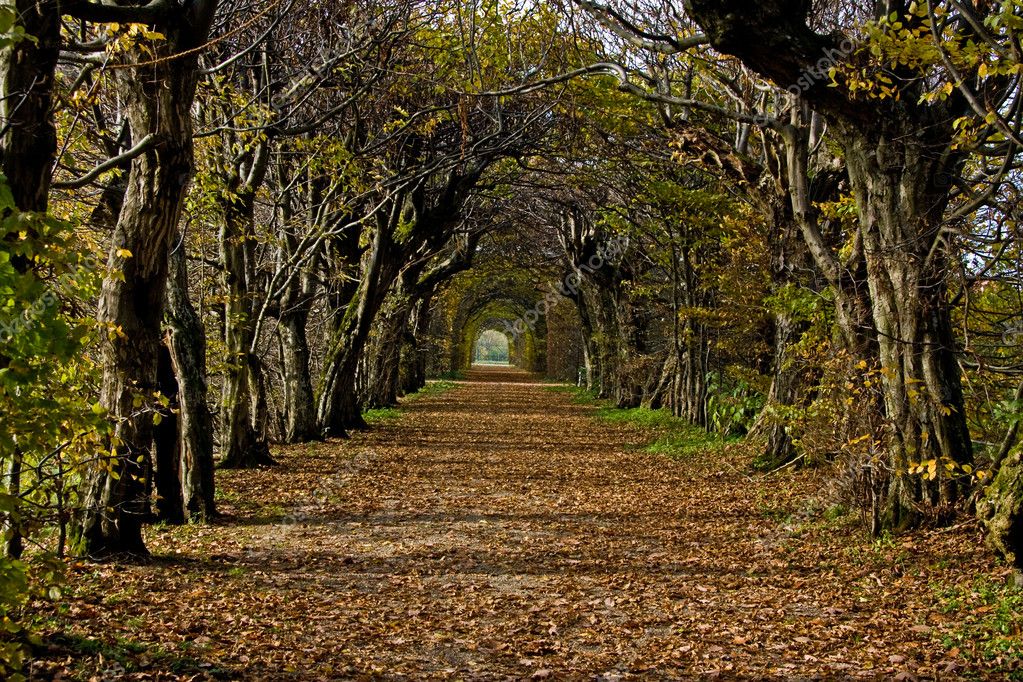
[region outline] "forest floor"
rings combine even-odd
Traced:
[[[1021,671],[1011,645],[990,633],[1019,637],[1019,601],[1005,584],[1010,572],[989,558],[972,523],[870,542],[851,515],[829,505],[821,471],[754,474],[740,448],[724,447],[672,459],[641,447],[650,435],[632,424],[595,419],[595,409],[514,370],[486,369],[443,392],[435,390],[376,420],[373,428],[348,440],[279,449],[276,469],[219,474],[221,521],[208,527],[153,527],[146,537],[155,559],[140,565],[73,563],[61,607],[36,605],[46,645],[39,650],[29,679],[267,679],[694,679],[1001,679]]]

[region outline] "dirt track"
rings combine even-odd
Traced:
[[[403,416],[347,441],[284,449],[281,467],[261,472],[229,472],[223,476],[225,522],[212,527],[155,530],[148,541],[160,560],[144,567],[78,566],[82,585],[68,616],[81,635],[134,643],[148,665],[136,679],[164,679],[175,665],[183,676],[316,680],[365,678],[550,679],[691,678],[716,675],[726,679],[888,677],[904,672],[949,678],[955,669],[931,633],[941,615],[931,612],[928,568],[913,569],[914,548],[900,547],[902,564],[847,549],[848,540],[796,529],[780,521],[791,511],[791,488],[808,485],[804,476],[751,479],[738,464],[721,455],[679,463],[629,447],[639,437],[635,430],[594,421],[586,408],[512,370],[486,370],[449,392],[410,403]],[[941,545],[926,550],[933,560],[962,561]],[[98,671],[110,670],[110,660],[94,662]]]

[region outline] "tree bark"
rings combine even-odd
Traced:
[[[374,239],[374,247],[368,258],[360,284],[353,299],[347,306],[338,329],[330,343],[326,364],[321,382],[317,410],[317,421],[322,434],[329,436],[344,436],[348,429],[361,429],[366,427],[362,414],[362,405],[356,389],[357,373],[373,322],[385,299],[387,292],[399,274],[401,263],[400,249],[392,242],[390,225],[378,225]]]
[[[967,424],[945,273],[947,268],[944,238],[939,235],[949,190],[934,184],[949,175],[942,163],[933,160],[940,147],[936,144],[921,144],[912,130],[879,124],[877,136],[845,130],[847,160],[862,223],[874,324],[877,329],[886,415],[892,426],[887,445],[891,455],[892,481],[888,496],[887,525],[898,528],[914,521],[918,502],[942,507],[938,513],[947,513],[960,496],[958,472],[929,483],[907,474],[910,464],[937,459],[941,470],[947,461],[959,465],[972,463],[972,445]],[[951,124],[943,132],[952,140]]]
[[[370,408],[390,407],[397,404],[399,372],[402,348],[404,343],[405,331],[409,323],[410,310],[406,296],[401,290],[395,290],[378,322],[370,360],[369,374],[365,397],[365,405]]]
[[[154,426],[155,467],[153,477],[157,497],[155,515],[158,520],[173,524],[183,524],[185,519],[180,473],[180,462],[179,421],[177,412],[179,388],[172,361],[169,348],[165,345],[159,349],[158,383],[160,393],[169,400],[168,409],[157,412],[161,417],[160,423]]]
[[[400,361],[398,393],[403,396],[416,392],[426,386],[427,374],[427,362],[429,349],[424,347],[423,338],[429,330],[433,293],[419,300],[414,306],[410,314],[411,326],[403,344]]]
[[[0,166],[11,190],[15,204],[20,210],[46,212],[54,158],[57,148],[57,139],[53,116],[53,91],[60,46],[60,2],[53,0],[8,0],[4,3],[18,14],[18,23],[29,37],[4,52],[0,65],[0,116],[4,129],[0,142]]]
[[[319,439],[320,435],[316,421],[315,399],[310,370],[310,353],[306,333],[309,311],[305,305],[299,304],[290,307],[282,316],[280,327],[282,350],[282,363],[284,372],[285,428],[285,442],[292,443],[307,442]]]
[[[1018,448],[1003,459],[995,476],[977,506],[977,513],[987,532],[987,542],[992,549],[1005,557],[1007,561],[1018,569],[1023,571],[1023,448]]]
[[[344,435],[347,428],[365,428],[360,397],[357,391],[357,375],[372,326],[392,286],[406,266],[413,264],[416,258],[427,259],[451,240],[469,190],[475,186],[493,159],[487,157],[466,169],[449,171],[437,196],[428,197],[425,183],[411,191],[397,193],[389,199],[390,210],[377,215],[371,250],[364,259],[359,285],[348,304],[328,348],[325,370],[320,385],[317,413],[318,426],[325,435]],[[398,235],[402,224],[411,224],[407,234]]]
[[[256,190],[262,184],[267,168],[267,143],[262,142],[243,156],[243,160],[230,170],[227,193],[221,207],[223,214],[220,242],[226,300],[225,335],[227,363],[222,392],[221,467],[242,469],[276,465],[276,461],[271,456],[261,413],[262,403],[261,365],[252,350],[256,324],[254,300],[255,292],[250,289],[255,277],[255,208]]]
[[[133,160],[124,201],[111,242],[110,271],[116,273],[103,281],[98,320],[110,328],[103,347],[104,373],[100,401],[115,424],[111,456],[87,476],[83,509],[75,529],[75,543],[79,551],[94,557],[123,553],[147,554],[141,531],[147,509],[148,482],[152,461],[154,401],[170,238],[175,234],[191,173],[193,160],[191,112],[197,81],[196,54],[175,55],[201,45],[208,34],[215,2],[199,2],[174,10],[166,25],[156,26],[168,38],[153,47],[154,54],[138,54],[139,65],[116,71],[117,88],[124,104],[133,139],[154,135],[154,147]]]
[[[171,252],[165,325],[167,329],[166,336],[178,389],[177,441],[180,460],[178,466],[183,510],[188,519],[194,522],[208,522],[216,516],[215,504],[213,422],[208,403],[206,367],[206,346],[205,329],[191,302],[188,292],[187,263],[183,244]]]
[[[928,506],[941,516],[959,496],[960,472],[946,473],[944,461],[957,466],[972,461],[972,445],[968,431],[945,279],[949,248],[941,229],[954,178],[960,173],[965,151],[954,146],[953,120],[972,112],[958,92],[941,101],[925,102],[916,78],[908,78],[900,97],[878,100],[850,96],[843,88],[831,87],[828,79],[811,77],[819,62],[836,54],[845,59],[835,36],[816,34],[806,22],[810,5],[797,0],[772,0],[755,4],[736,0],[685,0],[686,7],[717,49],[740,58],[746,65],[784,87],[795,86],[803,99],[831,120],[844,151],[858,211],[860,240],[870,295],[870,318],[876,331],[883,393],[883,411],[889,427],[884,437],[889,480],[884,525],[897,529],[917,521],[919,506]],[[930,460],[942,461],[936,481],[927,482],[908,475],[909,464]],[[811,230],[803,230],[812,252],[832,282],[839,277]],[[797,220],[806,214],[806,206],[795,206]],[[801,175],[797,164],[789,164],[795,180]]]
[[[585,386],[588,391],[596,391],[600,383],[600,378],[602,371],[600,364],[600,352],[596,338],[594,325],[589,307],[587,303],[586,296],[582,291],[574,291],[571,296],[579,315],[582,335],[585,382]]]
[[[60,22],[59,3],[51,0],[9,0],[5,3],[18,15],[17,21],[31,39],[26,38],[4,52],[0,58],[0,121],[4,128],[0,141],[0,166],[16,206],[23,211],[46,213],[54,158],[57,146],[56,130],[53,120],[53,91],[60,46]],[[19,558],[23,551],[22,526],[13,512],[5,520],[8,536],[5,547],[8,557]],[[23,462],[23,453],[16,449],[5,472],[8,494],[15,498],[20,497]],[[32,265],[23,258],[14,258],[11,263],[20,272],[28,272]],[[0,354],[0,369],[8,366],[10,359]]]

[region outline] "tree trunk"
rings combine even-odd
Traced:
[[[678,355],[673,344],[669,349],[668,353],[663,362],[657,380],[652,389],[644,399],[642,406],[647,409],[659,409],[672,404],[672,393],[677,380],[678,366]]]
[[[773,334],[772,379],[764,407],[747,436],[747,440],[762,443],[757,465],[766,469],[775,469],[792,461],[796,455],[784,416],[778,412],[798,405],[801,390],[806,383],[799,368],[792,357],[791,345],[799,340],[809,324],[795,317],[789,310],[783,308],[772,312]],[[772,292],[778,293],[801,284],[798,273],[809,270],[812,266],[806,246],[799,233],[799,228],[792,214],[793,204],[787,193],[788,184],[783,173],[778,173],[772,178],[778,191],[771,193],[762,206],[764,216],[772,227],[772,260],[771,264]],[[809,153],[805,147],[801,151]]]
[[[423,338],[429,328],[431,312],[432,292],[415,303],[410,314],[411,327],[403,343],[400,360],[399,381],[398,391],[400,395],[408,395],[421,389],[426,386],[427,370],[428,348],[423,347]]]
[[[365,395],[365,405],[371,409],[397,405],[399,373],[402,349],[405,341],[405,332],[409,322],[410,310],[404,295],[399,291],[395,291],[387,305],[386,313],[380,316],[371,354],[367,389]]]
[[[0,166],[17,208],[23,211],[46,212],[54,158],[57,146],[56,131],[53,120],[53,90],[60,45],[60,22],[59,3],[52,0],[9,0],[3,3],[17,13],[17,22],[29,37],[2,52],[0,59],[0,119],[5,129],[0,141]],[[12,511],[5,520],[8,536],[5,546],[7,555],[18,559],[23,551],[22,531],[16,513]],[[8,493],[15,498],[20,498],[23,454],[16,448],[6,472]],[[26,260],[19,257],[12,260],[12,265],[21,272],[28,272],[32,265]],[[0,354],[0,369],[8,367],[9,359]]]
[[[329,436],[344,436],[349,428],[360,429],[367,427],[362,415],[362,405],[358,395],[356,382],[359,366],[374,320],[383,303],[387,293],[397,277],[401,266],[400,249],[391,242],[390,226],[379,225],[376,231],[373,250],[369,257],[358,289],[346,309],[336,332],[330,343],[319,394],[317,409],[318,426],[323,434]]]
[[[957,481],[962,471],[946,472],[945,464],[959,465],[972,463],[972,445],[967,424],[946,282],[946,246],[940,232],[948,190],[935,185],[941,181],[941,168],[933,158],[935,147],[915,141],[910,132],[895,125],[897,130],[865,135],[848,129],[844,131],[846,153],[862,226],[874,322],[877,331],[886,416],[892,427],[887,437],[892,480],[889,489],[886,525],[898,528],[914,522],[919,502],[935,507],[940,515],[947,514],[962,492]],[[941,473],[930,483],[908,473],[911,464],[935,460]]]
[[[109,266],[112,273],[103,283],[98,319],[112,331],[104,337],[103,357],[104,375],[99,401],[115,423],[110,457],[94,468],[86,480],[83,508],[74,535],[78,550],[94,557],[121,553],[147,554],[142,534],[152,456],[154,403],[170,237],[175,234],[192,169],[192,139],[191,110],[197,79],[195,54],[165,58],[200,45],[207,37],[215,3],[198,2],[175,11],[169,26],[156,25],[168,38],[152,47],[155,54],[137,53],[143,64],[116,72],[117,85],[135,141],[152,134],[154,146],[133,160],[124,201],[112,238]]]
[[[166,342],[169,349],[178,388],[178,413],[177,417],[180,487],[184,513],[192,522],[208,522],[216,516],[214,496],[213,420],[208,406],[206,367],[206,341],[204,327],[189,298],[187,266],[183,244],[173,251],[170,257],[171,276],[169,280],[165,321],[167,329]]]
[[[595,334],[594,324],[583,292],[579,291],[572,296],[580,318],[580,323],[583,339],[583,351],[585,378],[585,386],[588,391],[595,391],[599,385],[602,372],[600,364],[600,352]]]
[[[249,357],[250,364],[248,376],[248,385],[249,399],[252,406],[252,429],[264,442],[269,443],[273,437],[271,418],[271,410],[268,398],[266,375],[262,360],[259,355],[250,352]]]
[[[776,312],[773,316],[774,333],[773,342],[772,380],[764,407],[748,435],[749,440],[763,441],[756,465],[767,469],[774,469],[790,462],[795,454],[784,418],[778,414],[778,409],[796,405],[802,382],[797,369],[793,367],[790,351],[791,344],[801,336],[806,324],[793,319],[787,312]]]
[[[960,465],[972,460],[972,445],[967,427],[944,276],[949,252],[942,223],[955,178],[961,174],[965,151],[955,146],[954,121],[973,110],[957,92],[936,101],[925,97],[925,79],[914,76],[896,85],[898,96],[885,99],[863,98],[810,75],[823,56],[841,52],[836,34],[817,34],[809,24],[810,3],[780,0],[752,4],[733,0],[684,0],[687,11],[706,32],[715,49],[739,57],[747,66],[780,84],[797,84],[800,98],[829,118],[843,147],[858,211],[860,249],[869,284],[871,319],[876,330],[885,415],[889,428],[883,439],[888,455],[887,526],[898,529],[915,521],[920,502],[942,515],[959,496]],[[813,256],[833,285],[841,275],[817,234],[803,221],[804,235]],[[931,460],[938,462],[936,480],[927,482],[908,474],[908,465]],[[794,200],[805,200],[794,206],[797,221],[809,211],[806,192],[793,192]],[[790,163],[792,178],[806,183],[805,169]],[[838,315],[846,314],[840,297]],[[802,141],[803,135],[792,135],[790,141]],[[947,474],[945,462],[954,468]]]
[[[158,383],[160,392],[169,402],[168,408],[157,413],[161,415],[160,423],[154,426],[154,439],[155,461],[154,481],[157,498],[156,503],[156,519],[172,524],[181,524],[185,522],[185,517],[180,474],[180,464],[181,456],[179,436],[179,417],[177,413],[179,389],[169,348],[166,344],[159,349]]]
[[[675,414],[693,424],[704,428],[708,428],[707,403],[707,376],[709,372],[706,336],[703,325],[687,318],[684,325],[683,352],[680,364],[680,384],[677,396],[678,402],[674,410]]]
[[[61,40],[60,35],[61,18],[60,3],[55,0],[7,0],[4,4],[17,12],[17,22],[29,37],[4,52],[0,66],[0,120],[4,123],[5,131],[0,141],[0,165],[12,193],[15,205],[22,211],[46,212],[54,157],[57,147],[56,129],[53,120],[53,90]]]
[[[1008,562],[1023,571],[1023,448],[1017,448],[1003,460],[994,478],[977,506],[977,514],[987,530],[987,542],[994,550],[1004,556]]]
[[[594,283],[592,287],[588,287],[586,306],[591,313],[590,319],[593,324],[595,353],[599,369],[596,385],[597,398],[618,400],[625,370],[622,364],[622,354],[620,350],[621,337],[617,325],[616,305],[611,292],[607,290],[600,284]]]
[[[21,559],[24,549],[23,525],[16,509],[5,514],[5,553],[7,557],[14,559]],[[7,482],[7,494],[14,500],[19,500],[22,492],[22,482],[23,454],[19,449],[15,448],[9,465],[4,472]]]
[[[255,244],[254,233],[255,188],[259,185],[265,172],[265,149],[260,148],[253,162],[258,178],[241,179],[241,170],[235,172],[227,199],[223,203],[224,220],[221,231],[220,242],[226,299],[225,341],[228,360],[223,382],[222,399],[223,418],[221,436],[221,466],[225,468],[254,468],[277,464],[271,455],[260,413],[261,368],[252,351],[255,327],[253,296],[250,285],[255,275]]]
[[[362,405],[357,392],[358,367],[361,360],[360,348],[365,342],[359,342],[356,335],[342,335],[337,338],[338,349],[334,360],[327,366],[318,406],[318,423],[323,434],[329,437],[346,437],[348,429],[363,429],[367,426],[362,416]]]
[[[310,354],[306,333],[309,311],[305,305],[291,307],[283,316],[280,322],[280,329],[282,344],[282,363],[284,371],[285,427],[285,442],[290,443],[308,442],[321,438],[316,422],[316,409],[310,370]]]

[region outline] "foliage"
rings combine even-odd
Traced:
[[[979,576],[972,584],[934,585],[938,609],[956,622],[941,637],[942,644],[955,656],[961,656],[966,660],[991,666],[993,672],[1006,675],[1008,679],[1023,680],[1023,591],[1016,583],[997,583],[991,577]]]
[[[86,352],[95,334],[95,325],[81,317],[83,304],[95,296],[101,272],[90,245],[79,240],[69,224],[44,215],[17,210],[5,180],[0,180],[0,408],[5,427],[0,432],[0,461],[7,488],[0,493],[0,510],[6,519],[3,544],[20,546],[27,540],[42,543],[57,554],[64,551],[64,531],[77,501],[76,486],[82,469],[99,453],[106,424],[91,400],[97,381],[97,368]],[[57,571],[42,557],[30,564],[8,558],[0,560],[0,615],[3,637],[0,671],[12,674],[20,660],[14,638],[22,631],[14,620],[28,595],[29,586],[59,596]],[[20,476],[12,482],[12,466],[20,467]]]
[[[5,5],[0,8],[0,50],[5,50],[25,40],[36,41],[35,37],[27,34],[24,27],[17,23],[18,19],[16,7]]]
[[[459,384],[449,380],[430,380],[425,386],[414,393],[408,395],[403,398],[404,401],[415,401],[427,397],[440,395],[448,392],[458,387]]]
[[[707,386],[707,401],[708,423],[713,431],[725,437],[741,435],[747,433],[764,406],[765,399],[763,393],[755,390],[742,378],[732,378],[726,373],[713,372],[708,375]]]
[[[457,387],[478,340],[489,339],[482,357],[542,370],[558,354],[560,375],[591,382],[591,389],[556,385],[546,397],[595,407],[600,435],[625,433],[645,451],[686,461],[685,470],[714,469],[734,455],[729,443],[764,426],[778,426],[828,495],[831,509],[858,513],[878,538],[873,555],[881,563],[901,540],[881,533],[880,507],[894,479],[924,491],[932,481],[982,486],[996,469],[993,459],[1022,412],[1015,390],[1023,357],[1019,167],[1021,0],[975,3],[971,15],[955,3],[917,2],[886,16],[852,2],[816,9],[815,22],[853,43],[796,95],[693,38],[700,30],[684,13],[700,3],[573,3],[441,0],[361,2],[270,5],[254,14],[246,4],[221,3],[215,39],[172,60],[198,58],[202,76],[192,122],[194,169],[170,180],[189,187],[179,232],[190,293],[206,330],[207,365],[199,369],[219,421],[233,405],[218,404],[222,378],[252,363],[247,424],[268,442],[295,413],[288,360],[302,354],[303,391],[360,400],[389,349],[402,361],[425,357],[426,375],[443,377],[402,401],[430,400]],[[63,554],[65,525],[78,507],[82,472],[115,443],[96,399],[101,368],[92,341],[134,332],[90,324],[104,270],[97,257],[110,235],[131,164],[160,163],[168,143],[126,153],[135,141],[117,85],[168,47],[167,20],[90,21],[73,11],[120,15],[151,11],[134,3],[66,4],[52,111],[58,133],[50,216],[19,212],[4,187],[0,195],[0,465],[21,472],[20,485],[0,492],[7,541],[38,544],[27,560],[0,560],[1,655],[15,669],[25,637],[17,623],[29,596],[57,598],[60,579],[49,554]],[[884,416],[891,405],[938,405],[932,416],[957,414],[919,384],[881,368],[868,279],[884,250],[864,246],[864,234],[888,223],[860,224],[863,196],[846,138],[856,125],[836,125],[817,90],[868,111],[906,112],[929,105],[937,114],[915,130],[927,148],[965,154],[959,178],[935,177],[934,234],[941,237],[922,261],[939,265],[917,293],[947,288],[957,362],[942,370],[965,378],[965,413],[980,457],[958,464],[951,453],[921,455],[919,419],[908,427]],[[1017,597],[987,586],[948,600],[972,600],[999,619],[967,624],[955,647],[973,636],[984,665],[1015,665],[1007,639],[1018,632]],[[423,319],[406,314],[393,335],[379,333],[383,312],[418,282],[416,268],[445,259],[463,239],[475,261],[422,296]],[[728,481],[701,480],[696,495],[779,522],[791,519],[793,502]],[[134,643],[68,638],[69,650],[129,663]],[[421,423],[398,407],[365,412],[377,430],[448,427]],[[850,291],[868,310],[855,324],[864,345],[840,337]],[[1,6],[0,49],[28,40],[10,7]],[[247,198],[252,212],[242,234],[225,239],[227,219]],[[624,486],[594,492],[597,505],[634,504]],[[764,405],[782,373],[798,386],[786,400]],[[252,339],[229,349],[229,329],[251,323]],[[798,562],[769,548],[765,573]],[[337,496],[370,514],[380,486],[361,499]],[[913,443],[896,466],[888,455],[903,434]],[[289,473],[255,473],[263,494]],[[656,488],[662,503],[687,505],[691,498]],[[217,577],[240,578],[247,568],[234,566]],[[241,281],[247,293],[233,299],[226,289]],[[748,635],[729,632],[726,641],[744,645]],[[559,450],[550,457],[563,467],[573,461]],[[774,334],[792,327],[787,348]],[[885,406],[896,382],[907,389]],[[547,471],[541,459],[524,479]]]
[[[507,363],[509,360],[509,346],[507,337],[503,334],[495,330],[485,330],[478,338],[474,347],[473,358],[475,362],[500,363]]]

